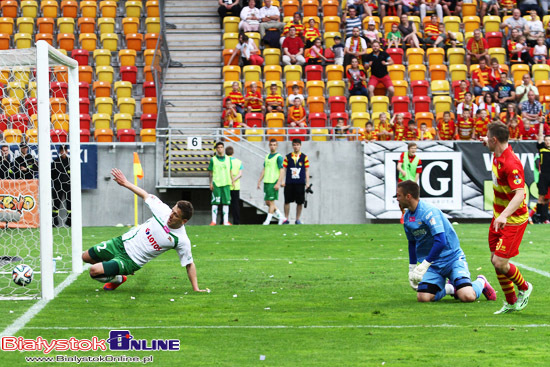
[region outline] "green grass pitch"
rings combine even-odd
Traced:
[[[107,339],[110,329],[128,329],[136,339],[180,339],[181,345],[179,352],[52,352],[52,356],[61,355],[96,356],[100,355],[153,356],[153,366],[451,366],[550,366],[548,313],[550,278],[548,227],[543,225],[528,227],[516,261],[526,279],[535,285],[528,307],[523,312],[500,315],[492,315],[502,304],[503,296],[490,263],[487,242],[488,224],[461,224],[455,227],[465,252],[473,278],[481,273],[486,275],[498,292],[498,302],[488,302],[483,298],[471,304],[463,304],[448,297],[437,303],[419,304],[407,281],[408,265],[407,242],[401,225],[370,225],[187,227],[198,272],[199,286],[211,288],[211,293],[192,293],[184,268],[180,267],[176,252],[172,250],[149,263],[114,292],[104,292],[99,284],[84,273],[16,334],[30,339],[41,336],[47,340],[74,337]],[[8,326],[32,305],[33,301],[1,301],[0,331]],[[122,233],[124,228],[84,228],[84,248]],[[40,353],[0,352],[3,366],[26,366],[24,356],[44,356]],[[97,365],[136,365],[119,363]]]

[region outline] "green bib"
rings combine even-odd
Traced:
[[[237,175],[238,175],[242,165],[242,161],[236,158],[231,158],[231,169],[233,176],[233,177],[237,177]],[[234,182],[236,184],[231,186],[231,190],[240,190],[240,178]]]
[[[415,181],[416,175],[416,171],[418,164],[419,160],[418,155],[416,155],[412,163],[410,162],[408,152],[405,152],[403,160],[402,169],[406,172],[406,176],[403,176],[400,171],[399,174],[399,178],[403,181],[410,180]]]
[[[264,183],[275,183],[278,181],[280,173],[280,169],[278,165],[278,158],[282,156],[278,153],[274,153],[273,157],[269,158],[270,154],[266,156],[264,165],[265,169],[264,176]]]
[[[221,162],[218,156],[214,156],[212,159],[213,165],[213,182],[216,186],[221,187],[226,186],[231,184],[230,167],[231,166],[230,159],[224,156],[224,158]]]

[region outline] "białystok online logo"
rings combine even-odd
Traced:
[[[39,336],[35,339],[26,339],[22,337],[8,336],[1,338],[0,347],[1,351],[41,351],[45,354],[49,354],[53,351],[105,351],[108,349],[111,351],[178,351],[180,348],[180,339],[154,339],[150,340],[144,339],[136,339],[131,335],[129,330],[113,330],[109,332],[109,339],[100,339],[95,336],[90,339],[77,339],[73,337],[66,339],[53,339],[49,341]]]

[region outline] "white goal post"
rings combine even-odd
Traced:
[[[25,121],[36,120],[35,127],[37,131],[34,142],[38,147],[37,153],[38,171],[38,216],[33,234],[39,231],[39,245],[31,243],[25,245],[30,249],[26,252],[12,249],[21,245],[18,241],[24,241],[25,234],[13,235],[10,243],[0,244],[0,249],[7,251],[17,251],[20,260],[33,262],[39,269],[34,268],[40,283],[33,293],[25,293],[12,283],[8,286],[4,283],[0,284],[0,299],[20,299],[39,298],[49,300],[54,298],[54,248],[59,247],[59,243],[54,243],[52,192],[54,185],[52,181],[52,161],[57,149],[53,144],[62,144],[68,148],[70,160],[70,193],[66,192],[64,197],[69,201],[70,225],[61,232],[57,228],[55,234],[56,242],[66,242],[63,253],[66,262],[65,272],[81,273],[83,269],[81,257],[82,249],[82,216],[81,193],[79,85],[77,61],[61,53],[43,40],[36,42],[36,48],[22,49],[13,49],[0,51],[0,71],[6,71],[4,83],[11,84],[6,89],[12,98],[13,88],[19,87],[26,101],[32,99],[36,104],[32,117],[26,105],[23,109],[22,97],[17,103]],[[52,114],[51,82],[58,82],[57,74],[53,72],[55,67],[63,67],[63,85],[67,87],[66,92],[61,99],[66,107],[61,116],[68,116],[66,140],[52,142],[51,133],[56,127],[57,112]],[[11,82],[18,70],[24,70],[28,80]],[[24,133],[22,142],[29,142],[29,136]],[[31,84],[37,87],[31,95]],[[38,249],[40,261],[36,260]],[[5,229],[8,231],[8,222]]]

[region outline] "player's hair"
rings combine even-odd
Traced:
[[[508,127],[504,124],[498,123],[490,123],[487,128],[488,130],[488,136],[494,137],[501,143],[505,143],[508,141],[509,137],[509,131]]]
[[[371,125],[369,126],[374,126],[372,122],[371,121],[367,121],[369,122],[366,122],[365,126]]]
[[[219,146],[222,145],[220,146],[224,146],[224,143],[222,142],[217,142],[214,147],[215,149]]]
[[[409,194],[415,199],[419,199],[420,189],[419,185],[415,182],[411,180],[405,180],[407,181],[398,182],[397,187],[402,189],[403,195],[406,195],[405,196]]]
[[[274,142],[277,143],[277,139],[273,138],[271,138],[269,142],[270,143]]]
[[[413,125],[417,125],[416,121],[415,120],[411,120],[408,122],[408,126]]]
[[[301,140],[297,138],[296,138],[292,140],[292,144],[300,144],[301,146]]]
[[[409,144],[408,142],[407,148],[409,149],[413,147],[417,147],[417,144],[414,142],[410,142]]]
[[[234,154],[234,148],[231,146],[229,146],[225,148],[226,155],[231,156]]]
[[[177,205],[178,209],[180,209],[182,213],[182,219],[190,220],[193,215],[194,210],[191,202],[183,200],[179,200],[181,201],[178,201],[176,205]]]

